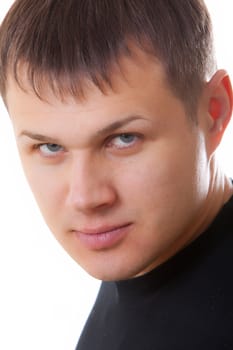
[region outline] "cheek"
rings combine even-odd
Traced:
[[[24,171],[28,182],[32,192],[43,215],[46,219],[57,212],[60,208],[58,207],[62,204],[61,197],[63,185],[59,173],[55,173],[55,169],[49,169],[45,167],[42,167],[26,159],[22,158],[22,162]]]
[[[138,192],[147,190],[147,194],[155,191],[159,193],[164,187],[178,185],[185,185],[185,181],[190,181],[193,176],[195,167],[195,159],[191,159],[184,154],[179,153],[179,156],[171,148],[170,150],[166,148],[167,149],[154,150],[153,155],[151,151],[146,155],[145,153],[140,156],[133,162],[127,164],[123,164],[118,175],[122,187],[132,188],[132,192]]]
[[[147,208],[147,212],[151,209],[153,213],[158,208],[166,213],[169,208],[174,212],[180,209],[185,210],[188,203],[195,203],[198,194],[199,178],[205,174],[204,168],[200,169],[199,165],[201,151],[199,151],[197,143],[187,143],[185,148],[184,143],[178,142],[164,141],[149,149],[132,162],[124,164],[121,170],[119,178],[120,185],[118,187],[125,202],[128,202],[128,206],[137,207],[143,212],[143,208]],[[202,164],[206,163],[203,159]]]

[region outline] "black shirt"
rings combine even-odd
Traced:
[[[143,276],[129,280],[114,282],[103,282],[96,301],[77,346],[76,350],[223,350],[233,350],[233,197],[222,209],[209,228],[191,244],[165,263]]]

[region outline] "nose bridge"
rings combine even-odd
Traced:
[[[85,152],[82,154],[78,154],[73,157],[72,163],[70,169],[68,191],[68,204],[80,210],[87,210],[95,208],[101,206],[105,205],[110,205],[113,200],[113,190],[110,185],[108,181],[108,177],[100,160],[96,157]]]

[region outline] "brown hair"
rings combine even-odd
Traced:
[[[8,74],[12,74],[19,84],[19,66],[22,62],[27,64],[27,77],[35,92],[40,96],[44,82],[62,97],[68,94],[78,97],[82,92],[84,81],[87,77],[101,89],[104,83],[111,85],[111,68],[122,56],[131,54],[129,42],[132,42],[144,50],[148,50],[163,63],[169,84],[176,95],[188,106],[194,108],[203,83],[215,68],[212,41],[212,32],[210,18],[204,2],[200,0],[33,0],[16,0],[0,27],[0,92],[4,99],[6,92]]]

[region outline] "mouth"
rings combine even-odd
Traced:
[[[128,233],[132,225],[131,222],[123,225],[111,227],[104,227],[88,229],[83,230],[79,231],[74,230],[75,237],[79,240],[79,242],[87,248],[91,250],[98,250],[109,249],[115,246],[121,242],[125,237]]]

